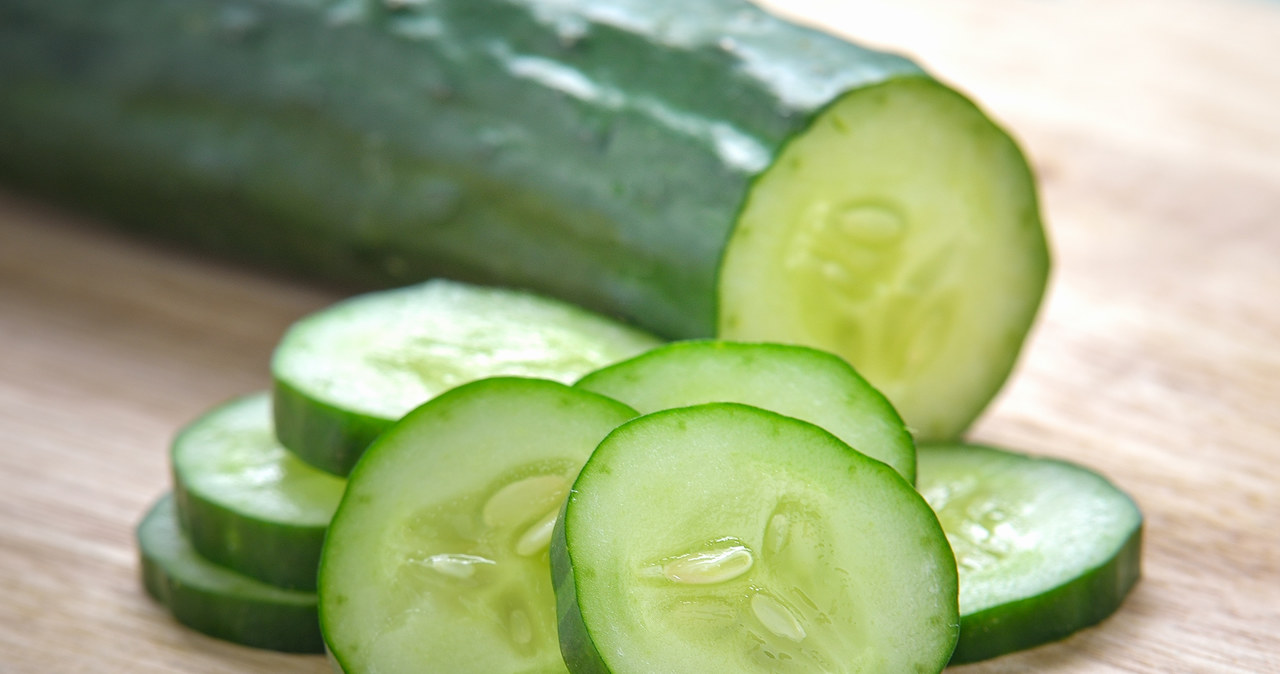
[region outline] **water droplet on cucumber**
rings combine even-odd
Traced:
[[[754,562],[754,557],[749,549],[739,543],[708,550],[687,553],[666,561],[661,566],[662,575],[672,582],[684,584],[715,584],[729,581],[741,576],[751,569]]]
[[[496,565],[495,561],[481,556],[464,554],[446,554],[433,555],[420,562],[431,569],[444,575],[460,579],[465,579],[473,577],[479,565]]]

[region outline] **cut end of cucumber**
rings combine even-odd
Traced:
[[[719,336],[727,339],[790,342],[818,347],[843,356],[892,401],[918,439],[948,439],[958,436],[990,401],[1010,372],[1043,295],[1049,263],[1034,182],[1023,155],[1009,137],[963,96],[928,78],[907,77],[849,92],[816,117],[811,128],[791,141],[752,186],[722,260],[719,282]]]

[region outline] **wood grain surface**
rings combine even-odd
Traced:
[[[975,96],[1020,138],[1038,167],[1056,263],[1050,296],[1016,375],[974,430],[975,439],[1080,461],[1107,475],[1137,499],[1147,518],[1144,577],[1121,611],[1103,624],[1058,643],[964,668],[959,672],[1280,672],[1280,237],[1280,3],[1244,0],[1146,0],[1122,3],[1079,0],[928,1],[770,0],[772,8],[851,37],[911,54],[940,76]],[[222,643],[179,628],[141,592],[132,531],[147,505],[168,486],[167,443],[176,429],[218,401],[266,386],[269,353],[289,322],[338,298],[335,293],[125,238],[89,219],[0,193],[0,672],[325,672],[323,658],[279,655]]]

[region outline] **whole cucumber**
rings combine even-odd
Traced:
[[[364,288],[404,284],[434,276],[532,289],[615,315],[669,337],[713,336],[806,343],[844,355],[888,396],[920,437],[953,438],[982,410],[1011,370],[1044,290],[1048,259],[1033,181],[1019,148],[974,105],[903,57],[869,50],[775,17],[742,0],[2,0],[0,12],[0,182],[85,208],[138,230],[254,263]]]

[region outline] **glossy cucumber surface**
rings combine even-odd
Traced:
[[[867,49],[773,16],[742,0],[436,0],[428,3],[357,0],[8,0],[0,15],[0,181],[95,210],[133,228],[254,263],[363,287],[399,285],[437,275],[528,288],[629,320],[667,337],[705,337],[800,342],[844,355],[890,397],[919,438],[954,438],[979,414],[1010,372],[1043,292],[1048,262],[1033,179],[1019,149],[979,108],[905,58]]]

